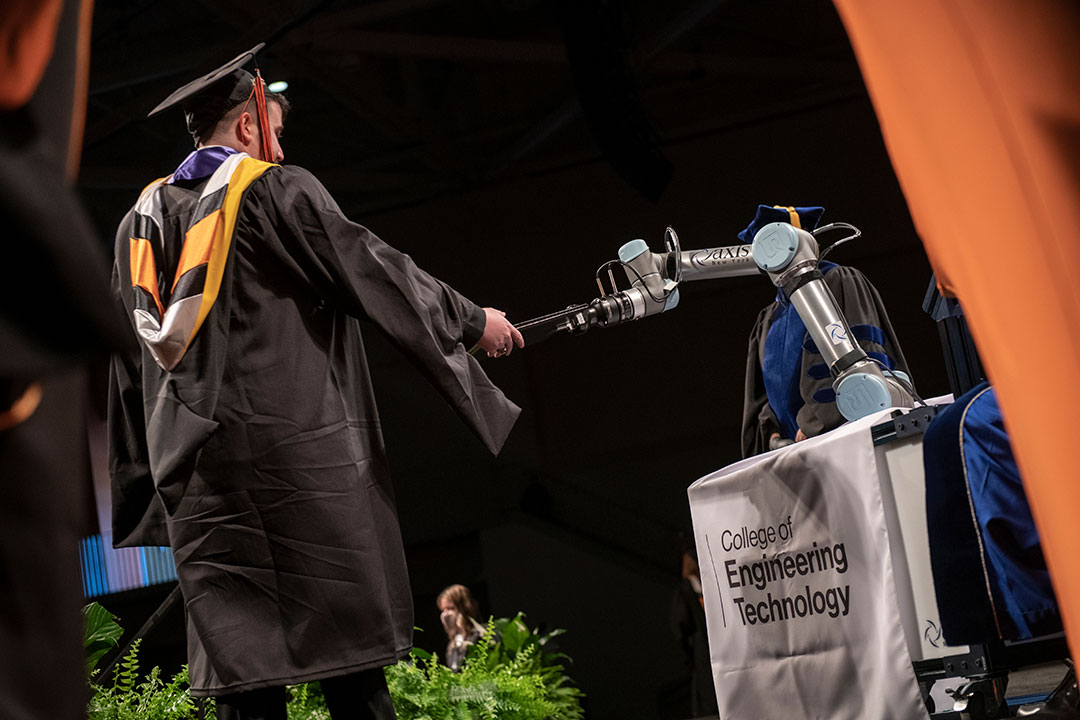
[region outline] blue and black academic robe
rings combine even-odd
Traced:
[[[746,374],[742,434],[742,454],[746,457],[767,451],[773,432],[793,441],[799,428],[809,438],[836,428],[845,422],[836,405],[829,368],[808,334],[795,308],[778,292],[776,300],[759,314],[750,337]],[[906,362],[879,294],[862,273],[854,268],[822,262],[820,267],[827,285],[837,302],[859,344],[870,357],[879,361],[887,368],[908,372]]]

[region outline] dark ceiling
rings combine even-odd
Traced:
[[[829,2],[797,0],[559,0],[551,3],[534,0],[386,0],[364,3],[324,0],[162,2],[101,0],[95,3],[89,104],[80,185],[104,201],[117,189],[126,197],[153,178],[168,173],[191,147],[178,110],[147,121],[144,116],[168,92],[261,41],[268,43],[258,60],[267,80],[287,80],[293,107],[284,142],[287,161],[305,165],[334,190],[347,213],[373,213],[605,157],[642,195],[654,201],[663,192],[670,167],[661,149],[665,145],[864,94],[843,30]],[[95,210],[103,226],[110,223],[101,202]]]

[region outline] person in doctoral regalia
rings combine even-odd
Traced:
[[[109,413],[115,545],[170,544],[186,609],[191,691],[194,696],[215,696],[219,718],[285,718],[285,685],[320,680],[333,717],[394,717],[381,668],[406,655],[412,646],[413,607],[379,420],[364,354],[359,320],[369,320],[409,358],[493,453],[498,453],[520,411],[492,384],[468,350],[477,345],[491,356],[504,356],[523,339],[500,311],[477,306],[344,215],[314,175],[296,166],[283,166],[279,137],[288,103],[242,67],[262,45],[173,93],[150,114],[180,106],[197,148],[171,175],[149,184],[117,230],[113,290],[140,341],[138,354],[115,356],[112,364]]]
[[[799,314],[779,289],[775,301],[759,313],[750,337],[746,375],[741,443],[743,456],[747,457],[832,430],[845,422],[836,404],[829,368],[809,336]],[[821,261],[818,268],[862,349],[886,368],[910,373],[882,301],[877,291],[862,273],[854,268]],[[737,235],[742,243],[751,243],[759,229],[772,222],[786,222],[808,231],[815,229],[825,209],[818,207],[787,207],[759,205],[753,221]]]

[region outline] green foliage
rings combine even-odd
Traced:
[[[88,707],[88,720],[195,720],[198,716],[198,706],[188,691],[188,675],[186,666],[167,683],[161,677],[161,669],[155,666],[140,683],[138,654],[141,638],[133,643],[131,649],[119,664],[111,686],[91,685],[92,694]],[[208,716],[212,717],[212,708]]]
[[[118,619],[97,602],[92,602],[83,607],[84,623],[84,647],[87,663],[87,671],[92,672],[100,660],[109,650],[118,645],[119,640],[123,633],[121,626],[115,621]]]
[[[412,662],[401,662],[386,669],[387,681],[399,720],[581,720],[583,713],[580,703],[581,691],[570,683],[560,662],[565,656],[544,652],[545,647],[560,631],[542,636],[525,625],[523,615],[519,613],[514,619],[490,620],[486,632],[470,650],[460,673],[455,673],[428,654],[413,650]]]
[[[544,636],[526,626],[523,613],[514,618],[490,619],[486,632],[470,650],[460,674],[439,663],[437,657],[420,649],[413,649],[410,659],[386,668],[387,683],[399,720],[583,720],[580,699],[584,694],[566,677],[563,662],[570,660],[565,655],[549,652],[550,641],[564,631],[557,630]],[[166,683],[162,678],[160,668],[155,667],[140,681],[138,652],[142,640],[136,640],[117,668],[111,685],[92,685],[87,720],[194,720],[200,716],[197,703],[189,694],[187,666]],[[95,602],[83,608],[86,619],[85,645],[90,676],[102,655],[118,643],[122,630],[112,615]],[[318,682],[289,687],[288,720],[331,720]],[[212,700],[205,702],[205,717],[214,717]]]
[[[318,682],[313,682],[294,686],[288,687],[289,697],[287,707],[287,720],[331,720],[330,713],[326,706],[324,697]]]
[[[529,631],[524,621],[525,615],[519,612],[513,619],[502,618],[489,622],[500,641],[494,644],[487,655],[486,662],[490,668],[511,667],[514,672],[540,678],[546,690],[546,698],[557,708],[553,718],[560,720],[581,720],[583,716],[580,699],[584,694],[574,685],[566,674],[565,663],[571,660],[565,654],[553,652],[553,639],[565,633],[564,629],[556,629],[542,636],[536,629]]]

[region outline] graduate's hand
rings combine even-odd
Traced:
[[[486,322],[483,334],[478,344],[490,357],[499,357],[509,355],[515,344],[519,347],[524,347],[524,340],[521,334],[505,317],[505,312],[493,308],[485,307]]]
[[[805,440],[809,438],[804,434],[801,428],[799,428],[796,435],[795,440],[796,442],[800,442]]]

